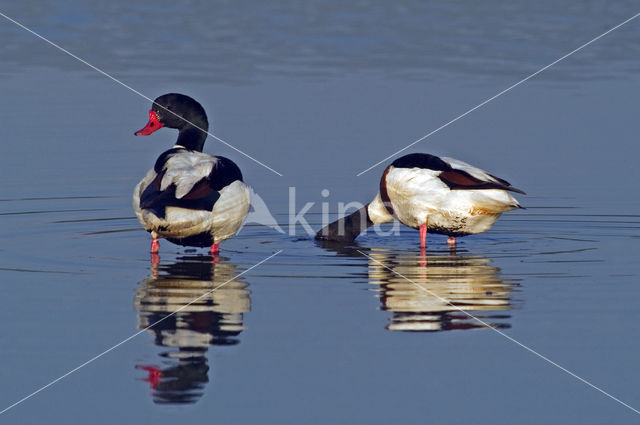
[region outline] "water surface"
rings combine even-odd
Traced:
[[[638,12],[633,1],[597,2],[491,2],[478,5],[397,2],[392,5],[323,3],[171,4],[167,2],[29,2],[2,6],[1,10],[153,98],[168,91],[184,92],[200,100],[211,116],[213,133],[279,171],[281,178],[220,143],[209,140],[204,150],[233,158],[283,231],[251,222],[236,237],[224,243],[219,259],[163,242],[158,260],[148,254],[150,239],[133,217],[130,198],[133,187],[176,136],[170,130],[139,139],[131,134],[145,123],[150,103],[2,19],[0,134],[6,151],[0,158],[0,290],[3,298],[0,367],[2,409],[133,334],[141,334],[1,416],[5,423],[213,422],[218,423],[519,423],[578,422],[588,424],[636,422],[636,414],[492,331],[502,331],[638,409],[640,405],[637,332],[640,225],[638,194],[638,38],[640,21],[634,21],[409,150],[454,156],[486,169],[529,193],[519,198],[527,209],[504,215],[488,233],[461,239],[456,251],[449,250],[443,237],[430,234],[427,252],[418,250],[418,233],[405,227],[395,236],[365,235],[350,247],[314,243],[300,223],[292,228],[288,213],[314,201],[305,218],[314,230],[322,225],[323,201],[334,218],[340,202],[368,202],[375,194],[382,166],[356,178],[360,171]],[[281,249],[282,253],[236,279],[229,280]],[[204,297],[176,313],[169,314],[203,293]]]

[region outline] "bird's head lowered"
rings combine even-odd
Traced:
[[[151,134],[163,127],[174,128],[179,130],[179,136],[176,144],[192,150],[202,151],[202,148],[207,135],[208,127],[208,122],[206,114],[203,108],[197,101],[190,97],[182,94],[170,93],[161,96],[154,100],[152,108],[149,112],[149,120],[146,126],[133,134],[137,136],[146,136]]]

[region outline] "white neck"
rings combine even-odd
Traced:
[[[393,216],[389,214],[382,201],[379,192],[372,202],[368,204],[367,209],[369,216],[370,220],[375,224],[385,223],[390,222],[394,220]]]

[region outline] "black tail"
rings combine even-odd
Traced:
[[[353,242],[357,236],[369,227],[374,224],[370,219],[368,213],[367,206],[362,208],[347,216],[343,217],[328,225],[321,230],[316,234],[315,239],[320,240],[325,240],[343,242]]]

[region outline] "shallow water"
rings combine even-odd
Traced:
[[[632,423],[637,414],[493,331],[501,331],[637,409],[640,405],[637,332],[640,223],[637,194],[639,46],[640,20],[632,22],[410,149],[461,158],[505,178],[529,194],[518,198],[528,209],[505,214],[488,233],[463,238],[452,252],[441,235],[429,235],[427,252],[419,252],[417,231],[403,227],[389,237],[368,233],[351,246],[317,243],[288,214],[314,201],[305,217],[313,230],[322,226],[324,207],[335,217],[339,202],[367,202],[374,196],[382,166],[356,177],[357,173],[638,12],[633,2],[511,3],[491,2],[482,7],[403,2],[381,8],[374,4],[227,4],[178,6],[156,1],[125,4],[93,2],[48,4],[32,2],[2,6],[1,11],[40,32],[152,98],[167,91],[185,92],[201,100],[213,121],[213,133],[283,174],[281,178],[221,143],[209,140],[204,150],[233,158],[282,231],[262,224],[266,216],[254,216],[237,237],[225,242],[218,258],[163,242],[158,260],[148,255],[149,238],[132,215],[131,189],[176,135],[163,130],[146,139],[131,135],[145,124],[149,102],[98,74],[2,18],[1,137],[6,150],[0,159],[0,289],[3,299],[0,362],[0,411],[133,334],[140,334],[2,415],[5,423],[132,423],[485,423]],[[169,315],[203,293],[203,298]]]

